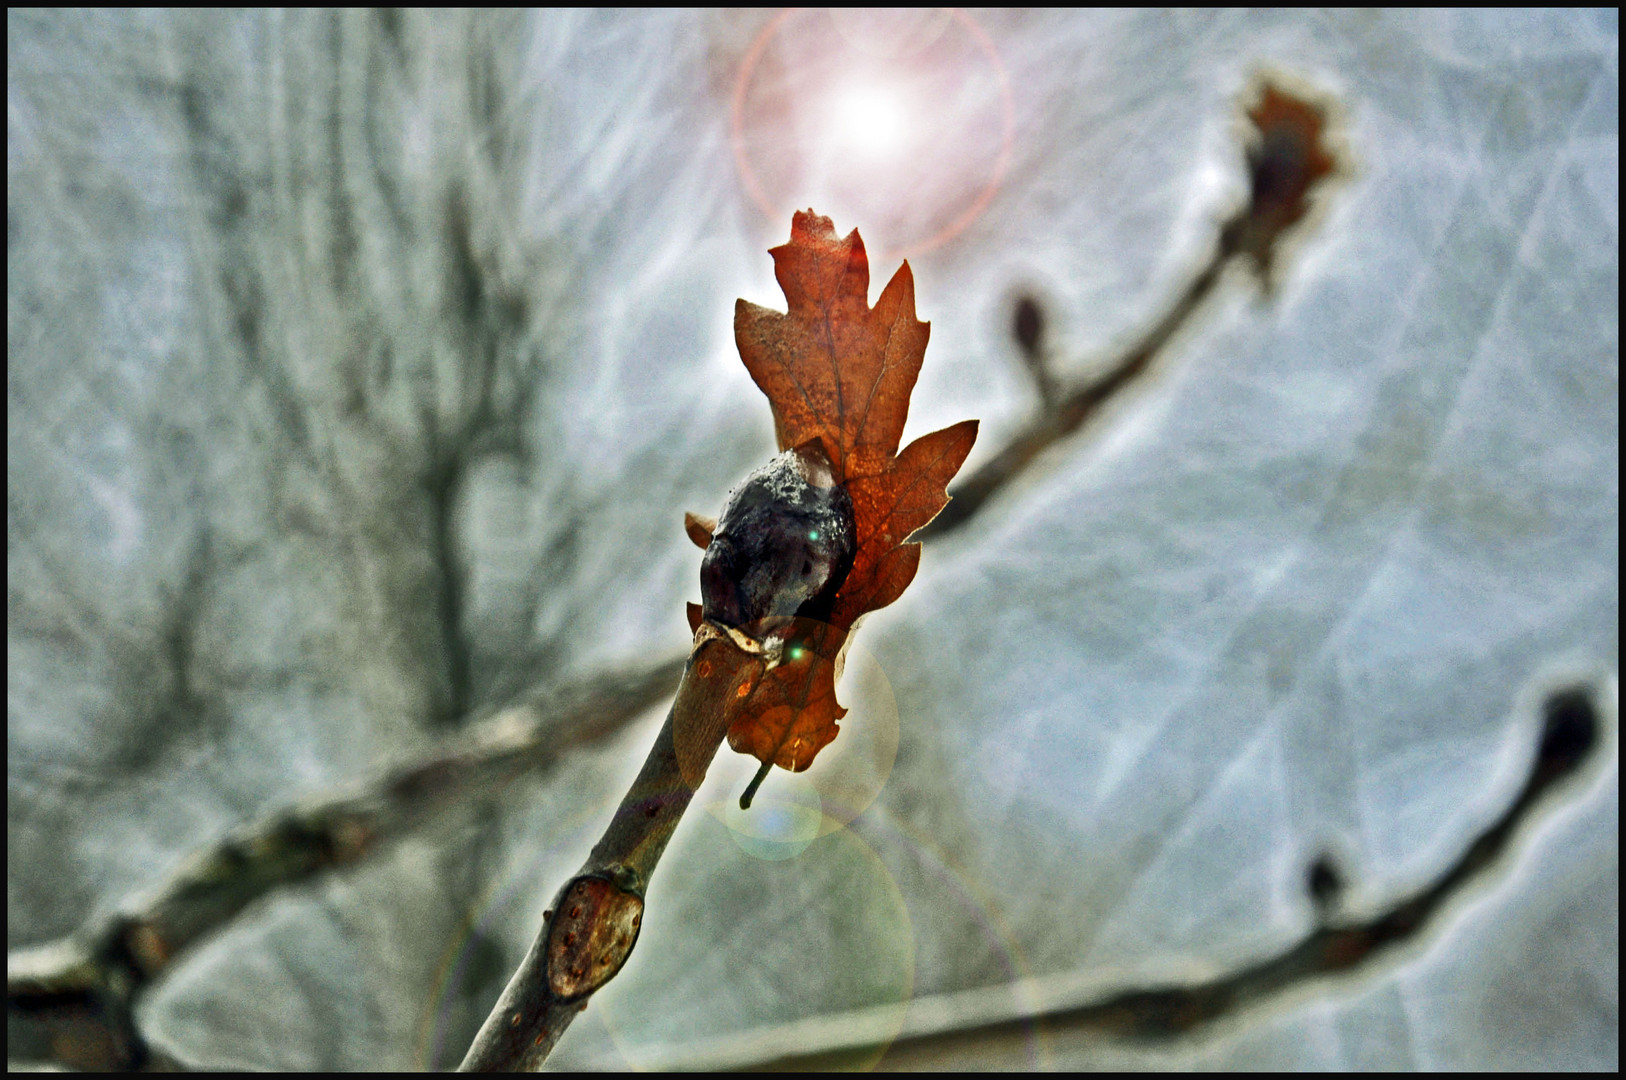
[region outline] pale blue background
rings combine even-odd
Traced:
[[[1329,850],[1349,881],[1344,914],[1374,913],[1433,880],[1510,801],[1527,772],[1542,689],[1576,677],[1600,686],[1610,731],[1596,763],[1518,835],[1511,855],[1402,955],[1246,1012],[1190,1040],[1144,1048],[1067,1035],[995,1045],[967,1063],[1007,1067],[1604,1068],[1618,1053],[1618,14],[1612,13],[1093,14],[1001,12],[978,16],[1010,71],[1017,116],[1010,173],[985,215],[955,241],[914,260],[920,311],[934,329],[907,436],[981,416],[976,468],[1035,407],[1005,329],[1011,289],[1039,285],[1070,376],[1148,323],[1196,264],[1241,186],[1234,104],[1257,69],[1285,70],[1336,96],[1353,168],[1291,256],[1272,302],[1234,276],[1142,388],[928,553],[912,590],[861,631],[896,692],[901,750],[880,802],[853,827],[782,863],[745,857],[713,819],[686,821],[651,894],[651,927],[628,969],[560,1044],[558,1065],[699,1062],[787,1024],[881,1002],[885,1025],[981,1015],[973,989],[1011,984],[1040,1002],[1224,973],[1290,946],[1313,924],[1304,868]],[[779,305],[765,248],[785,237],[741,192],[727,141],[732,72],[766,16],[665,12],[475,16],[48,14],[8,13],[8,945],[45,941],[118,904],[226,828],[434,745],[445,713],[500,704],[519,689],[682,651],[699,559],[679,528],[772,451],[769,413],[731,347],[733,298]],[[273,895],[179,967],[142,1014],[154,1042],[185,1061],[252,1068],[393,1068],[454,1064],[558,885],[581,858],[660,721],[654,712],[623,738],[451,819],[358,873]],[[436,608],[445,571],[464,583],[457,676]]]

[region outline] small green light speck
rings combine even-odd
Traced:
[[[795,647],[790,650],[790,654],[793,661],[801,658],[803,651],[800,647]]]
[[[817,541],[819,538],[819,534],[817,530],[813,530],[809,532],[808,537],[810,541]]]

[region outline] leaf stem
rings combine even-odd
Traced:
[[[748,810],[756,792],[772,767],[772,762],[763,762],[761,766],[740,797],[739,803],[741,810]]]

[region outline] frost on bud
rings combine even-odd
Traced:
[[[856,544],[852,501],[843,485],[836,483],[823,447],[816,440],[781,454],[753,473],[732,492],[702,561],[701,584],[704,618],[760,636],[772,623],[798,615],[821,620],[829,617],[835,595],[852,567]]]

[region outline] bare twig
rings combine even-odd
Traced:
[[[1025,470],[1042,451],[1073,433],[1101,407],[1146,373],[1154,359],[1210,295],[1229,261],[1241,252],[1232,238],[1238,235],[1246,211],[1225,224],[1212,258],[1197,274],[1171,308],[1140,339],[1107,365],[1104,373],[1066,394],[1057,389],[1045,364],[1031,364],[1041,392],[1042,410],[982,467],[952,490],[952,501],[937,518],[918,535],[921,540],[939,537],[967,523],[996,492]],[[1016,328],[1019,341],[1029,330],[1022,319]]]
[[[601,677],[506,708],[429,757],[386,773],[374,781],[279,810],[198,851],[148,893],[131,899],[118,913],[66,940],[8,954],[8,1040],[12,1056],[101,1070],[139,1068],[151,1058],[133,1023],[132,1010],[141,993],[185,952],[232,920],[249,904],[274,889],[304,881],[323,871],[354,865],[451,806],[490,794],[520,775],[543,768],[576,749],[609,738],[668,693],[684,662],[675,658],[625,676]]]
[[[731,711],[772,662],[751,639],[708,622],[700,627],[673,706],[643,768],[618,807],[609,827],[576,876],[561,889],[531,948],[478,1033],[460,1068],[463,1072],[536,1070],[589,997],[618,973],[636,944],[648,883],[658,861],[728,730]]]
[[[1250,189],[1248,201],[1220,225],[1212,254],[1165,313],[1121,353],[1103,365],[1101,373],[1069,391],[1057,385],[1045,347],[1043,312],[1029,296],[1018,301],[1011,330],[1040,395],[1040,413],[982,468],[952,489],[953,501],[920,535],[922,539],[944,534],[966,523],[988,499],[1027,468],[1042,451],[1076,431],[1106,403],[1148,372],[1153,361],[1210,297],[1230,263],[1248,264],[1268,295],[1284,237],[1309,214],[1325,181],[1338,175],[1346,166],[1329,141],[1329,104],[1296,91],[1287,91],[1268,78],[1255,88],[1258,99],[1246,112],[1250,125],[1246,150]]]
[[[1226,975],[1191,984],[1102,992],[1069,974],[911,1000],[901,1033],[894,1009],[867,1009],[760,1029],[681,1049],[656,1067],[701,1071],[815,1070],[848,1067],[856,1060],[874,1062],[877,1050],[885,1049],[879,1067],[912,1070],[953,1069],[967,1062],[1026,1064],[1034,1031],[1144,1041],[1168,1040],[1196,1031],[1218,1019],[1263,1004],[1287,990],[1313,980],[1367,969],[1438,925],[1452,900],[1507,860],[1519,833],[1560,788],[1571,787],[1619,722],[1601,707],[1604,692],[1583,684],[1560,689],[1546,699],[1535,753],[1525,784],[1503,812],[1432,883],[1368,918],[1340,922],[1336,913],[1337,874],[1320,858],[1309,869],[1307,886],[1319,909],[1320,923],[1289,949]]]

